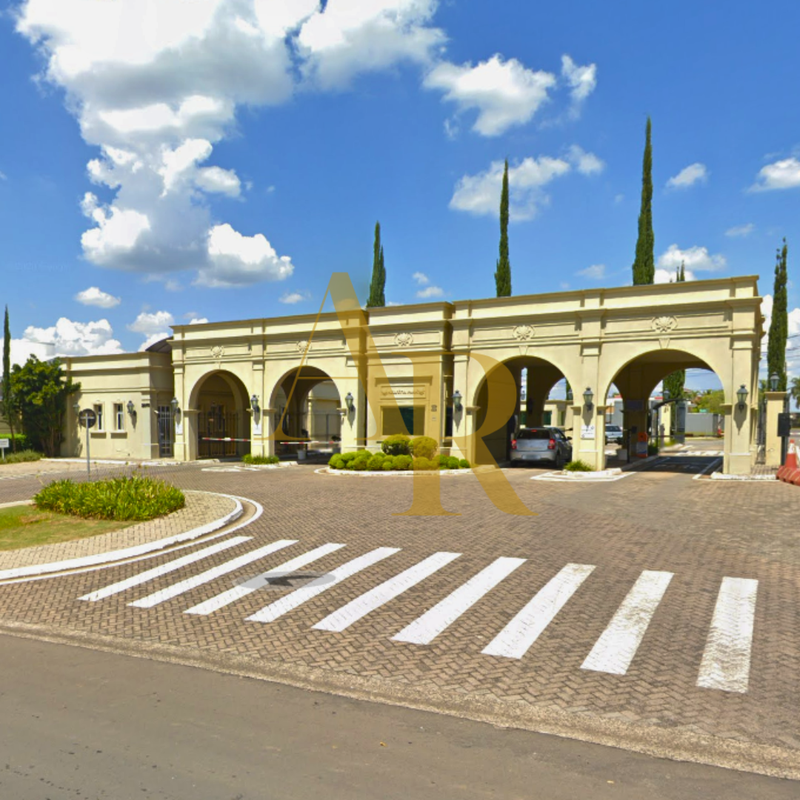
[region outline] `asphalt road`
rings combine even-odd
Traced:
[[[1,641],[0,744],[0,796],[5,800],[60,800],[70,798],[158,798],[162,800],[289,800],[304,798],[412,800],[492,798],[565,800],[601,798],[667,800],[682,798],[768,800],[798,797],[798,783],[703,766],[663,761],[614,749],[401,708],[353,700],[171,664],[6,636]]]

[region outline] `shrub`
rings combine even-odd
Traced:
[[[277,455],[264,456],[258,455],[254,456],[251,454],[245,454],[242,459],[244,463],[260,465],[267,464],[276,464],[281,461]]]
[[[408,455],[410,451],[409,446],[410,440],[409,436],[402,434],[398,434],[387,437],[381,444],[381,449],[385,454],[394,456],[401,455]]]
[[[334,454],[328,463],[329,468],[340,470],[346,467],[345,463],[340,454]]]
[[[75,483],[69,479],[51,482],[33,497],[37,508],[81,517],[125,521],[144,521],[167,514],[185,506],[185,496],[179,489],[158,479],[136,475],[129,477],[121,477],[92,482]]]
[[[459,463],[459,468],[466,469],[470,467],[468,460],[464,459],[460,459],[458,463]]]
[[[368,469],[371,471],[377,471],[382,469],[383,462],[386,457],[383,453],[372,455],[368,462]]]
[[[33,443],[25,433],[15,433],[13,436],[9,433],[7,434],[0,435],[0,438],[5,438],[9,440],[10,447],[6,450],[7,457],[13,450],[15,444],[16,446],[17,455],[22,451],[33,450]]]
[[[658,445],[654,444],[649,444],[648,447],[648,456],[658,455],[659,453],[659,449]]]
[[[413,458],[413,470],[430,470],[438,468],[438,466],[435,462],[423,457]]]
[[[16,463],[37,461],[44,457],[41,453],[31,450],[24,450],[16,453],[10,453],[7,451],[5,462],[0,461],[0,466],[4,463],[11,464]]]
[[[407,455],[399,455],[394,458],[395,465],[395,469],[400,470],[407,470],[411,468],[412,462],[412,458]]]
[[[366,456],[360,455],[352,461],[348,468],[358,471],[367,471],[370,458]]]
[[[565,465],[564,470],[572,472],[589,472],[594,471],[592,467],[587,463],[581,460],[574,460],[576,461],[571,461]]]
[[[452,457],[448,457],[447,464],[448,469],[459,469],[459,459],[451,456]]]
[[[420,436],[410,441],[410,448],[411,452],[415,458],[433,459],[438,450],[438,442],[433,438],[426,436]]]
[[[438,457],[438,464],[441,468],[445,467],[445,469],[448,462],[448,456],[441,454]]]
[[[352,451],[340,454],[340,456],[345,465],[349,466],[349,463],[357,457],[358,453]]]
[[[394,457],[387,456],[383,461],[381,469],[385,471],[390,471],[395,469],[395,462]]]

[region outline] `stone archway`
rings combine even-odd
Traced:
[[[245,386],[237,376],[227,370],[215,370],[204,375],[196,382],[189,396],[189,409],[184,411],[186,434],[190,460],[206,458],[240,458],[251,451],[251,415],[250,400]]]

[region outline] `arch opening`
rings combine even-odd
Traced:
[[[251,452],[251,433],[250,400],[245,386],[237,376],[225,369],[206,374],[194,387],[190,400],[191,413],[195,415],[196,457],[200,459],[209,458],[226,458],[237,459]]]

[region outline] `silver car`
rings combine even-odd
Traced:
[[[622,427],[618,425],[608,424],[605,429],[605,438],[606,444],[617,442],[622,443],[624,436]]]
[[[551,462],[557,469],[561,469],[567,463],[572,460],[572,447],[569,441],[560,429],[552,427],[535,427],[533,428],[521,428],[511,442],[511,465],[515,466],[520,463]]]

